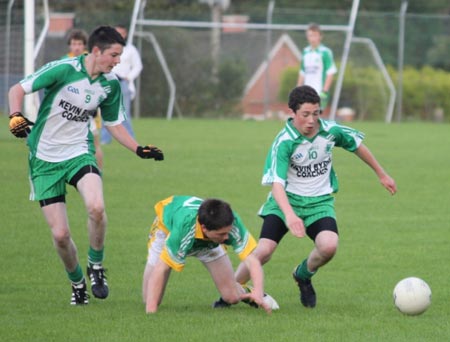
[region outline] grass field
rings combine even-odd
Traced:
[[[70,307],[70,286],[52,244],[49,231],[37,204],[28,201],[27,150],[23,142],[12,137],[7,130],[7,119],[0,117],[0,138],[1,212],[0,333],[0,341],[208,341],[447,341],[450,335],[449,307],[450,171],[450,137],[448,125],[410,123],[406,124],[356,123],[352,125],[366,133],[366,143],[397,182],[399,191],[393,198],[382,188],[373,172],[355,156],[335,149],[335,167],[341,184],[336,203],[341,240],[336,258],[313,278],[319,302],[314,310],[303,308],[299,302],[297,289],[291,277],[292,268],[307,255],[313,246],[310,240],[286,236],[270,263],[265,266],[266,291],[276,298],[282,309],[269,315],[240,303],[228,310],[213,310],[210,305],[219,296],[207,272],[197,260],[189,258],[185,271],[172,274],[163,302],[157,315],[145,315],[141,297],[141,279],[145,261],[147,229],[153,218],[153,203],[172,194],[188,194],[226,199],[241,216],[250,230],[258,237],[261,221],[255,214],[270,189],[261,186],[260,181],[265,154],[274,136],[284,124],[278,121],[265,122],[206,120],[137,120],[133,121],[139,142],[155,144],[164,150],[167,159],[163,162],[141,160],[115,143],[104,147],[105,162],[104,187],[109,223],[107,237],[105,265],[109,274],[110,296],[105,302],[92,298],[87,307]],[[433,292],[431,308],[421,316],[410,317],[400,314],[393,305],[392,291],[397,281],[409,275],[426,279]],[[71,187],[67,198],[71,227],[82,265],[86,264],[87,244],[86,217],[80,197]],[[237,258],[232,253],[232,260],[237,266]]]

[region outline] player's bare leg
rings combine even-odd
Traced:
[[[47,222],[51,230],[53,242],[57,252],[63,263],[69,278],[72,283],[72,291],[71,304],[74,305],[88,304],[88,296],[86,290],[86,284],[83,273],[79,264],[76,247],[71,237],[67,216],[66,205],[64,202],[58,202],[49,205],[43,206],[42,211]]]
[[[261,263],[262,266],[269,261],[271,257],[278,245],[275,241],[265,238],[261,238],[258,243],[257,247],[255,249],[252,253],[256,256]],[[245,264],[241,262],[238,267],[235,273],[235,279],[238,283],[243,284],[247,283],[250,279],[250,274],[248,269]]]
[[[88,215],[88,229],[90,245],[95,249],[99,250],[103,248],[105,239],[107,219],[105,209],[104,203],[102,181],[100,176],[94,173],[88,173],[81,178],[77,184],[77,188],[83,199]]]
[[[78,264],[77,249],[71,237],[67,216],[66,204],[62,202],[58,202],[42,207],[43,214],[51,230],[53,242],[57,252],[61,259],[65,267],[68,272],[73,272]]]
[[[240,300],[240,296],[243,292],[243,289],[238,285],[234,279],[234,273],[231,262],[227,254],[213,261],[204,264],[208,270],[222,298],[226,303],[231,304],[237,304]]]
[[[107,218],[106,216],[103,196],[102,181],[100,176],[95,173],[87,173],[77,182],[77,188],[84,201],[88,216],[88,230],[90,246],[88,256],[88,263],[87,272],[90,278],[92,290],[94,296],[101,299],[105,299],[109,295],[109,290],[103,265],[103,257]]]
[[[307,264],[309,272],[316,272],[319,268],[327,263],[332,259],[335,254],[337,250],[338,244],[338,236],[335,232],[329,231],[321,231],[317,236],[315,240],[315,248],[311,252],[308,258]]]
[[[325,230],[318,234],[315,239],[315,246],[307,259],[294,269],[293,276],[300,290],[300,302],[306,307],[312,308],[316,306],[316,294],[313,286],[311,282],[311,278],[318,269],[327,263],[332,259],[336,252],[338,244],[338,234],[332,231]]]

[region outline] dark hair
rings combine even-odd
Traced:
[[[288,105],[291,110],[295,113],[299,109],[302,104],[306,103],[310,103],[314,104],[319,103],[320,105],[320,98],[316,91],[312,87],[305,85],[299,86],[295,88],[290,92],[289,97]]]
[[[321,33],[321,30],[319,25],[315,23],[310,23],[308,26],[307,30],[308,30]]]
[[[67,37],[67,44],[70,45],[72,40],[75,40],[82,41],[84,45],[87,45],[88,37],[88,35],[84,30],[80,29],[74,29],[70,31]]]
[[[110,26],[99,26],[93,31],[89,37],[88,46],[89,52],[92,52],[93,46],[97,46],[102,52],[107,49],[114,44],[119,44],[125,47],[126,43],[122,36],[116,31],[116,29]]]
[[[219,199],[206,199],[200,206],[198,212],[198,219],[199,223],[204,225],[207,230],[217,230],[231,225],[234,220],[234,216],[231,208],[229,204]]]

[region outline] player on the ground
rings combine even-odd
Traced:
[[[88,304],[88,297],[85,278],[79,263],[76,246],[71,237],[65,201],[66,183],[75,187],[80,194],[88,214],[88,225],[89,245],[87,273],[90,277],[92,293],[95,297],[103,299],[108,296],[109,290],[103,266],[104,244],[107,220],[105,211],[101,176],[95,159],[92,134],[89,128],[90,118],[96,114],[97,108],[101,108],[101,115],[110,132],[118,142],[142,158],[152,158],[163,161],[163,153],[154,146],[140,146],[122,125],[124,115],[119,82],[111,70],[119,61],[125,41],[113,27],[101,26],[94,30],[88,41],[89,53],[72,59],[67,59],[51,62],[12,87],[9,92],[10,130],[16,137],[26,138],[29,149],[29,176],[31,187],[30,199],[39,201],[44,216],[50,228],[55,248],[63,263],[72,287],[71,305]],[[31,123],[21,114],[24,95],[44,89],[45,93],[37,114],[37,118],[32,130]]]
[[[219,199],[202,199],[190,196],[172,196],[159,202],[155,206],[156,217],[150,230],[148,245],[148,256],[143,278],[143,300],[146,306],[146,313],[155,313],[162,301],[165,289],[172,269],[176,271],[182,271],[184,267],[187,256],[195,256],[202,262],[209,272],[221,296],[220,300],[213,304],[215,308],[228,307],[243,300],[252,305],[261,306],[268,312],[278,307],[263,300],[264,296],[269,297],[274,304],[273,298],[263,292],[263,272],[260,262],[252,253],[256,246],[256,242],[239,217],[231,208],[229,204]],[[253,289],[244,288],[235,281],[232,265],[223,245],[231,246],[245,265],[249,271],[249,278],[253,283]]]
[[[309,256],[294,268],[293,276],[299,287],[301,303],[306,307],[314,307],[316,303],[316,294],[311,282],[311,277],[334,257],[338,244],[338,230],[336,219],[333,194],[338,190],[337,178],[333,169],[332,153],[333,147],[340,147],[356,155],[374,170],[380,182],[391,194],[395,194],[397,190],[395,182],[383,169],[367,147],[362,143],[363,133],[348,127],[342,126],[332,121],[326,121],[320,118],[320,97],[312,87],[301,86],[293,89],[289,96],[289,108],[293,111],[284,129],[277,135],[268,153],[264,169],[262,184],[271,186],[272,190],[267,200],[261,208],[259,214],[264,219],[257,248],[254,253],[263,264],[269,261],[281,240],[288,231],[298,239],[308,235],[314,242],[314,247]],[[236,280],[244,285],[249,279],[247,266],[241,262],[236,273]]]

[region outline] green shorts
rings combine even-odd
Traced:
[[[42,200],[57,197],[67,194],[66,185],[79,170],[86,166],[92,166],[98,169],[97,163],[94,155],[90,154],[83,154],[77,157],[61,162],[49,162],[33,157],[29,161],[29,173],[31,189],[30,200]]]
[[[331,195],[326,195],[314,197],[303,197],[287,192],[289,202],[297,216],[301,218],[304,222],[306,228],[319,219],[326,217],[331,217],[336,219],[336,216],[334,206],[334,197]],[[281,218],[286,223],[284,215],[272,195],[271,193],[267,200],[263,205],[258,214],[262,217],[273,214]]]

